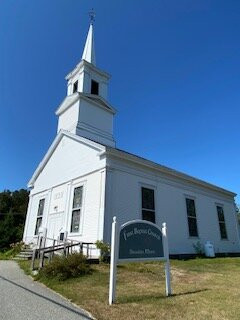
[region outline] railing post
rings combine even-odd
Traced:
[[[35,261],[36,255],[36,249],[33,249],[32,259],[31,264],[31,269],[33,272],[34,268]]]
[[[66,245],[66,241],[64,241],[64,252],[65,258],[67,256]]]
[[[37,238],[37,246],[39,249],[40,243],[40,235],[38,233]]]
[[[40,250],[42,247],[42,237],[40,234],[39,239],[39,243],[38,250],[39,248],[38,253],[38,254],[37,258],[40,259],[41,250]]]
[[[44,250],[42,250],[41,249],[40,254],[39,269],[43,268],[44,262]]]
[[[55,240],[53,240],[53,244],[52,249],[54,251],[50,252],[49,256],[50,258],[50,262],[53,258],[55,245]]]

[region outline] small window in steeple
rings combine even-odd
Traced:
[[[73,93],[77,92],[78,88],[78,79],[75,83],[74,81],[73,88]]]
[[[99,83],[93,80],[91,82],[91,94],[93,94],[98,95],[99,93]]]

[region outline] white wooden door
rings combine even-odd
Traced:
[[[50,216],[48,222],[48,228],[47,237],[53,239],[57,239],[62,231],[63,231],[62,226],[62,220],[63,214],[61,213],[56,213],[51,215]],[[52,243],[51,239],[48,244],[49,245],[53,244]]]

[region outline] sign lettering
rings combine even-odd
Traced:
[[[120,231],[119,248],[119,260],[126,259],[133,259],[160,258],[164,256],[163,249],[162,239],[162,235],[160,229],[156,226],[147,222],[141,221],[143,222],[133,222],[129,224],[124,225]]]

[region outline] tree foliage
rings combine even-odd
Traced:
[[[23,233],[24,225],[27,210],[29,193],[26,189],[22,189],[11,192],[10,190],[6,190],[0,193],[0,250],[4,250],[9,248],[10,244],[21,241]]]

